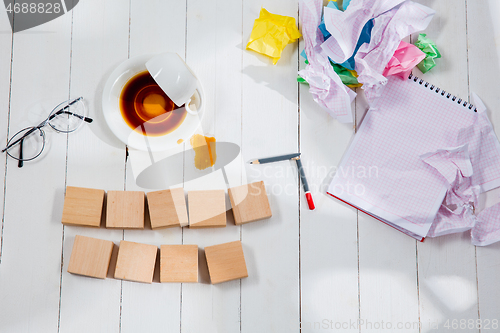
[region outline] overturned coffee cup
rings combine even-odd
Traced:
[[[198,114],[202,107],[201,102],[197,103],[193,103],[196,95],[202,96],[201,85],[197,78],[192,72],[188,66],[177,53],[170,52],[157,55],[152,58],[146,63],[146,67],[151,76],[170,99],[177,105],[184,105],[187,112],[194,115]]]

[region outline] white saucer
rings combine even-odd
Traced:
[[[163,136],[145,136],[133,130],[125,121],[122,116],[119,105],[119,100],[121,92],[126,83],[134,76],[142,72],[147,71],[145,63],[155,55],[142,55],[127,60],[119,65],[110,75],[103,89],[102,102],[102,108],[105,119],[109,127],[116,137],[131,148],[146,151],[162,151],[167,150],[176,146],[181,142],[188,142],[200,124],[203,114],[203,110],[199,111],[198,115],[187,114],[185,119],[177,129]],[[195,93],[192,103],[198,108],[200,104],[200,100],[205,97]]]

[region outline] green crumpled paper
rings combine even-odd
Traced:
[[[357,78],[357,74],[354,70],[350,70],[338,64],[332,63],[331,63],[335,72],[338,74],[341,79],[342,83],[352,88],[359,87],[363,85],[358,82]]]
[[[435,43],[430,39],[426,37],[426,34],[419,34],[418,40],[415,44],[418,48],[426,54],[426,58],[425,58],[416,66],[423,72],[421,73],[426,73],[436,65],[435,60],[442,57]]]
[[[356,71],[350,70],[338,64],[337,64],[330,62],[334,70],[339,76],[343,84],[344,84],[352,88],[354,88],[362,86],[362,84],[358,82],[357,78],[357,74]],[[307,83],[307,81],[301,77],[299,75],[296,80],[301,83]],[[306,64],[308,63],[307,59],[306,61],[305,60]]]

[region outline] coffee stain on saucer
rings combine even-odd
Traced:
[[[124,86],[120,95],[119,104],[120,111],[124,120],[129,127],[140,134],[153,137],[166,135],[177,129],[183,122],[186,117],[187,113],[184,105],[178,106],[167,96],[149,73],[148,71],[144,71],[131,78]]]
[[[200,170],[203,170],[214,165],[216,161],[217,157],[216,152],[216,140],[214,137],[210,137],[204,136],[200,134],[195,134],[190,138],[190,143],[193,148],[195,152],[195,167]]]
[[[178,141],[177,139],[177,144],[179,144],[183,143],[184,140],[183,139],[179,139]]]

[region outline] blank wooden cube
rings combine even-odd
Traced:
[[[237,226],[245,223],[252,222],[268,218],[270,218],[272,215],[264,183],[263,181],[260,181],[249,184],[231,188],[228,191],[229,196],[232,207],[235,223]]]
[[[154,270],[158,248],[154,245],[149,245],[126,241],[121,241],[119,248],[114,276],[116,279],[120,279],[138,282],[151,283],[153,278]]]
[[[138,229],[144,229],[144,217],[145,197],[145,193],[141,191],[109,191],[107,195],[107,206],[106,227],[109,228]]]
[[[171,227],[178,226],[182,227],[188,225],[188,219],[186,203],[183,188],[177,188],[175,189],[151,192],[147,193],[147,199],[152,229]]]
[[[198,282],[198,245],[162,245],[160,253],[160,282]]]
[[[67,225],[99,227],[101,221],[105,190],[103,190],[68,186],[66,190],[62,218],[62,224]]]
[[[98,278],[105,279],[107,274],[113,249],[114,243],[111,241],[102,240],[78,235],[75,238],[71,255],[67,271],[70,273]]]
[[[189,212],[189,228],[195,228],[220,227],[226,227],[226,221],[225,190],[206,190],[204,191],[192,191],[188,192]]]
[[[208,266],[209,273],[212,284],[215,284],[232,280],[248,277],[246,265],[243,252],[242,245],[240,241],[231,242],[207,247],[205,247],[205,254]]]

